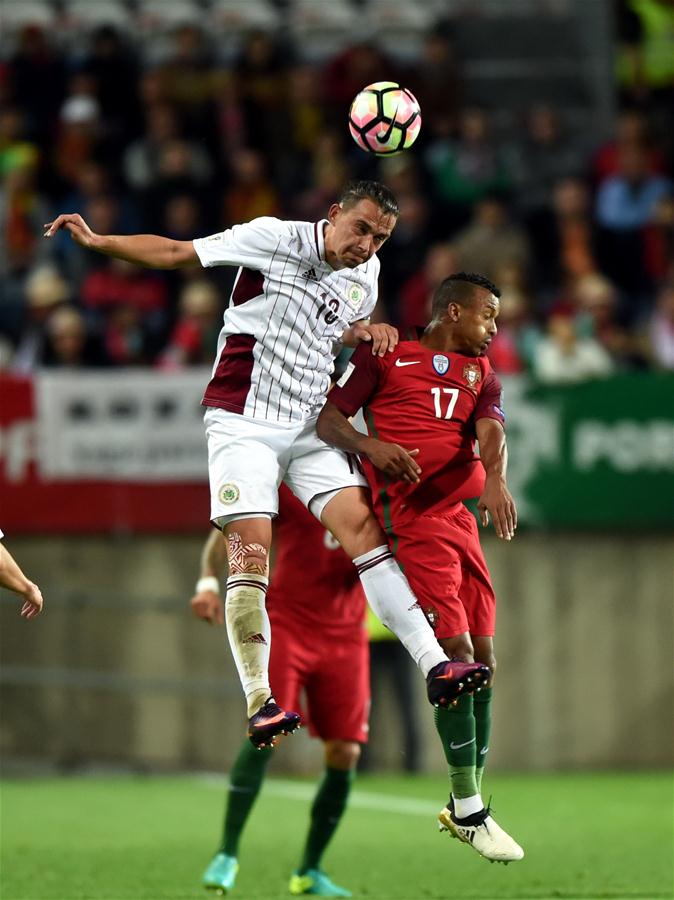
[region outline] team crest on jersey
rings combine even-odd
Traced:
[[[364,296],[364,290],[360,284],[354,284],[349,287],[347,294],[347,301],[350,307],[355,310],[361,306]]]
[[[431,627],[435,630],[438,624],[439,620],[439,616],[438,612],[436,608],[431,606],[421,608],[425,616]]]
[[[443,375],[448,371],[450,363],[448,357],[442,354],[435,354],[432,360],[433,366],[438,374]]]
[[[475,391],[482,377],[479,365],[475,363],[468,363],[464,365],[462,374],[469,388]]]
[[[239,489],[234,483],[226,483],[220,487],[218,494],[219,499],[223,504],[228,505],[234,503],[239,499],[240,493]]]

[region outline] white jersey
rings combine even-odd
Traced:
[[[216,361],[202,403],[259,419],[282,423],[300,422],[316,414],[324,402],[334,365],[334,353],[347,327],[358,320],[368,318],[376,305],[380,264],[376,256],[360,266],[334,271],[325,260],[324,235],[326,220],[317,223],[284,221],[270,217],[261,217],[211,236],[193,241],[202,266],[230,265],[240,266],[218,340]]]

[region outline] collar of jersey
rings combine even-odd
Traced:
[[[323,219],[315,223],[315,239],[316,247],[320,264],[329,268],[330,268],[325,258],[325,238],[324,234],[325,228],[328,223],[328,219]]]

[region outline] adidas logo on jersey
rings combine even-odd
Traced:
[[[262,644],[266,645],[267,642],[264,636],[260,633],[256,633],[251,635],[242,642],[247,643]]]
[[[302,274],[302,277],[308,280],[318,282],[319,280],[314,267],[312,267]]]

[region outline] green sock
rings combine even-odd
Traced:
[[[325,773],[315,796],[311,811],[311,822],[299,871],[300,875],[305,874],[308,869],[319,869],[322,856],[340,821],[346,807],[354,774],[354,770],[342,770],[326,767]]]
[[[476,725],[473,713],[473,696],[464,695],[459,698],[457,706],[448,708],[436,707],[435,712],[435,722],[449,768],[452,794],[458,798],[470,797],[478,793],[476,778]]]
[[[476,744],[477,756],[476,777],[478,790],[481,790],[481,782],[488,752],[491,729],[491,717],[492,687],[481,690],[473,695],[474,709],[474,714],[476,725]]]
[[[230,772],[230,779],[221,846],[218,851],[236,857],[240,838],[250,812],[258,794],[264,778],[266,767],[274,750],[270,748],[258,750],[247,739],[241,749]]]

